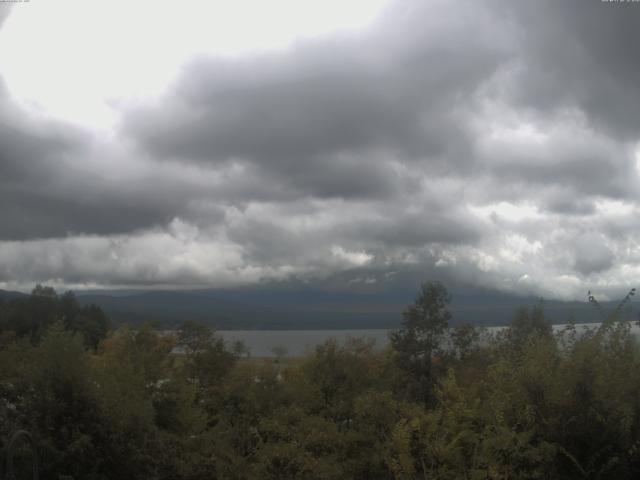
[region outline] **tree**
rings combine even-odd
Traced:
[[[32,291],[30,297],[13,299],[4,306],[0,305],[0,332],[7,333],[19,338],[28,338],[35,344],[39,343],[43,334],[55,323],[61,321],[65,329],[75,333],[80,333],[85,345],[95,350],[100,342],[105,339],[110,328],[109,320],[100,307],[93,304],[87,305],[81,305],[73,292],[69,291],[59,296],[52,287],[37,285]]]
[[[454,350],[454,353],[458,359],[462,360],[466,358],[477,346],[481,333],[474,325],[468,323],[460,325],[453,328],[450,334],[450,340],[451,346]]]
[[[213,330],[206,326],[192,321],[186,321],[181,325],[178,335],[178,345],[184,349],[185,356],[184,363],[188,376],[198,382],[200,387],[205,390],[217,384],[227,375],[238,359],[238,354],[227,349],[223,338],[215,334]]]
[[[511,344],[515,346],[520,346],[526,341],[533,338],[539,338],[550,339],[552,335],[552,327],[550,321],[546,319],[544,312],[544,304],[541,298],[538,303],[529,309],[527,306],[522,306],[517,309],[507,331],[507,337]]]
[[[177,346],[182,347],[186,355],[194,354],[205,349],[211,345],[216,339],[214,331],[205,325],[189,320],[182,322],[177,333]]]
[[[58,298],[56,291],[53,287],[45,286],[40,285],[42,284],[37,284],[32,291],[31,294],[32,297],[36,297],[54,299]]]
[[[66,328],[71,331],[80,333],[84,340],[85,345],[95,350],[100,342],[105,339],[110,327],[109,320],[99,306],[93,304],[81,306],[75,295],[72,291],[68,291],[59,297],[59,314]]]
[[[302,369],[306,380],[310,383],[308,391],[311,395],[313,403],[317,405],[319,411],[338,422],[349,423],[353,413],[353,404],[357,395],[372,385],[376,377],[373,359],[373,342],[363,338],[351,338],[341,346],[335,339],[331,338],[316,347],[315,354],[302,363]]]
[[[439,351],[444,332],[447,328],[451,315],[447,308],[451,300],[451,296],[445,286],[438,281],[423,283],[414,304],[407,307],[403,314],[402,328],[390,334],[391,344],[396,353],[397,362],[400,369],[407,373],[413,384],[414,395],[426,404],[430,404],[433,399],[433,371],[434,359]]]

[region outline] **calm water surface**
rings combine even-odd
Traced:
[[[259,357],[275,356],[274,348],[284,347],[287,356],[298,356],[312,351],[315,346],[324,342],[329,338],[333,338],[342,343],[349,338],[364,337],[373,339],[377,348],[383,349],[389,342],[388,333],[393,330],[385,329],[358,329],[354,330],[225,330],[217,331],[228,342],[242,341],[249,349],[252,356]],[[595,323],[575,325],[578,331],[588,328],[593,328],[599,325]],[[487,327],[487,332],[498,332],[506,327]],[[640,335],[640,328],[634,324],[631,331],[636,335]],[[562,330],[566,325],[553,325],[554,330]]]

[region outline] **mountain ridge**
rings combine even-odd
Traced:
[[[95,304],[102,308],[115,324],[152,322],[162,328],[174,328],[186,320],[193,320],[221,330],[312,330],[335,329],[392,329],[400,326],[404,309],[414,301],[414,289],[400,287],[370,291],[324,288],[316,286],[296,285],[283,288],[279,285],[260,285],[249,287],[214,289],[172,290],[121,290],[77,291],[76,296],[81,304]],[[525,297],[487,289],[466,287],[450,289],[453,299],[450,307],[453,325],[468,323],[480,326],[496,326],[509,324],[518,306],[535,304],[540,300],[532,296]],[[601,321],[598,311],[586,301],[544,301],[545,313],[552,323],[567,323],[572,316],[578,324]],[[27,298],[28,294],[0,289],[0,301]],[[617,302],[602,302],[603,309],[608,312],[617,306]],[[625,311],[626,318],[632,319],[635,301]]]

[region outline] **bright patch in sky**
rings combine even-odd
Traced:
[[[538,210],[535,206],[528,204],[516,204],[509,202],[501,202],[492,204],[480,207],[478,206],[469,206],[468,208],[476,215],[484,219],[492,219],[496,218],[511,221],[521,221],[527,219],[536,218],[540,217]]]
[[[595,204],[598,211],[605,215],[612,216],[625,216],[630,215],[635,211],[635,206],[627,202],[615,200],[606,199],[596,200]]]
[[[108,128],[117,120],[117,113],[113,108],[119,101],[145,98],[160,94],[175,77],[184,62],[197,55],[215,55],[232,56],[284,48],[297,40],[364,28],[373,22],[387,0],[316,1],[290,0],[254,1],[250,0],[157,2],[146,0],[131,2],[105,2],[82,0],[58,0],[54,2],[39,1],[16,5],[0,32],[0,71],[12,94],[23,106],[93,128]]]
[[[361,266],[365,265],[370,262],[374,257],[362,251],[348,251],[343,248],[339,246],[334,245],[331,249],[331,253],[336,257],[341,260],[346,261],[352,264],[357,266]]]

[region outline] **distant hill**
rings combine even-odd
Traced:
[[[415,288],[392,288],[366,291],[313,285],[287,284],[224,289],[176,291],[145,291],[127,290],[76,292],[79,301],[84,304],[95,304],[101,307],[116,324],[151,322],[171,329],[187,319],[202,322],[215,328],[228,330],[243,329],[301,330],[308,329],[359,329],[398,328],[402,319],[402,311],[414,300]],[[509,323],[519,305],[531,305],[537,302],[536,298],[511,295],[495,291],[473,288],[452,288],[453,301],[450,307],[453,315],[452,324],[470,323],[483,326],[504,325]],[[565,323],[572,317],[579,323],[600,321],[598,311],[586,302],[545,301],[545,313],[553,323]],[[26,293],[0,290],[0,301],[28,297]],[[632,303],[625,313],[627,319],[637,319],[636,303]],[[618,302],[602,302],[605,311],[611,311]]]
[[[415,290],[395,290],[376,292],[333,291],[310,288],[283,289],[254,287],[231,289],[183,291],[137,291],[106,293],[77,292],[80,302],[97,304],[117,323],[135,323],[150,321],[172,328],[185,320],[199,321],[218,329],[335,329],[396,328],[400,325],[402,311],[414,300]],[[478,289],[452,289],[453,297],[451,308],[453,316],[452,324],[470,323],[487,326],[508,324],[518,306],[535,304],[538,299],[513,296],[498,292]],[[594,322],[599,320],[598,311],[586,302],[567,302],[551,301],[545,303],[546,315],[555,323],[566,323],[572,315],[577,322]],[[606,311],[614,308],[616,303],[602,303]]]
[[[0,301],[4,301],[11,300],[17,298],[25,298],[29,295],[19,292],[2,290],[0,288]]]

